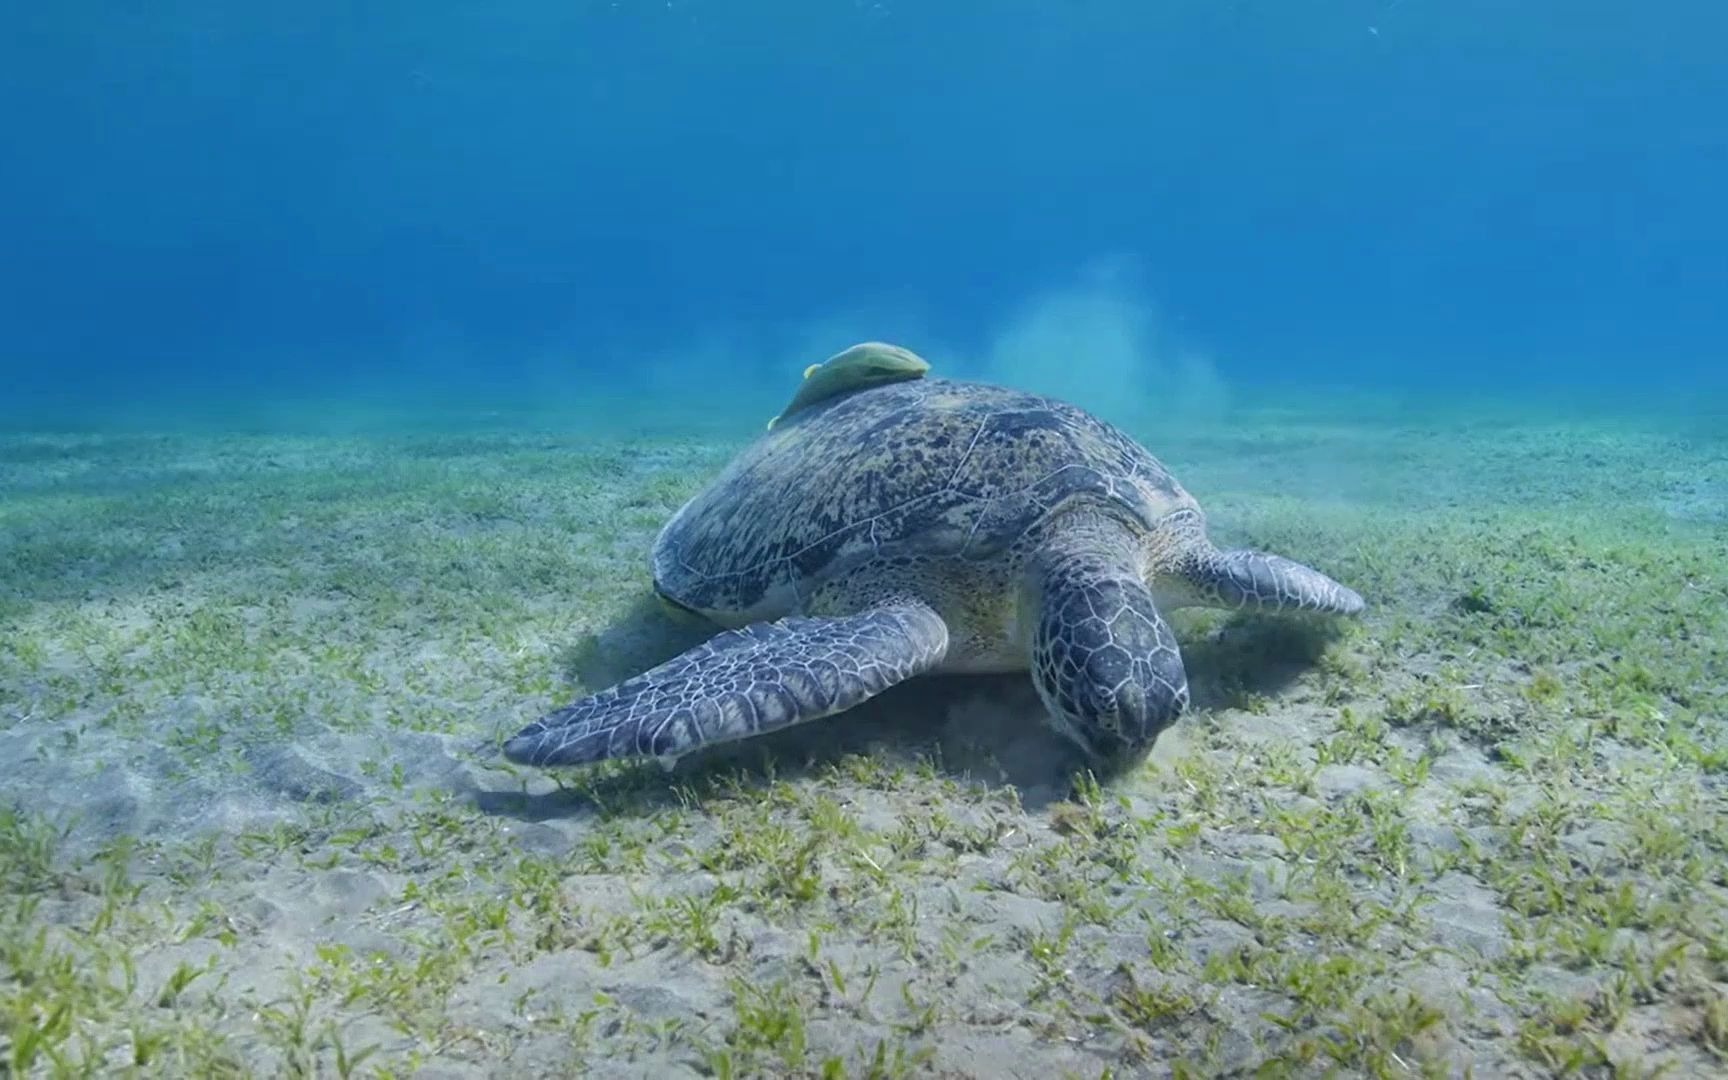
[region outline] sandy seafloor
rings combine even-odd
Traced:
[[[603,437],[579,425],[366,435],[12,434],[0,441],[0,1068],[20,1075],[1086,1077],[1256,1075],[1722,1075],[1728,1060],[1728,422],[1438,409],[1421,415],[1334,404],[1242,409],[1222,422],[1137,431],[1209,510],[1219,540],[1265,547],[1318,566],[1365,593],[1371,609],[1358,625],[1193,612],[1177,617],[1197,704],[1136,774],[1091,785],[1039,718],[1030,684],[1018,678],[915,682],[849,715],[682,763],[547,773],[505,767],[496,740],[545,709],[659,661],[705,632],[648,601],[645,554],[655,529],[737,446],[723,438]]]

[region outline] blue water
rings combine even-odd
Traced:
[[[784,397],[794,370],[860,338],[888,338],[963,366],[1002,351],[1067,351],[1070,368],[1114,349],[1116,367],[1197,356],[1218,385],[1250,388],[1291,382],[1374,388],[1551,386],[1672,393],[1728,384],[1728,6],[1712,1],[1343,0],[1303,4],[1250,0],[817,0],[327,4],[17,4],[0,39],[0,391],[10,416],[204,400],[246,403],[399,393],[509,401],[617,384],[695,395],[738,378]]]

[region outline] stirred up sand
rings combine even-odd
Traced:
[[[648,602],[645,553],[657,526],[726,460],[735,443],[498,433],[357,436],[7,436],[0,442],[0,1058],[14,1075],[1076,1077],[1318,1074],[1705,1075],[1728,1065],[1728,440],[1702,425],[1442,415],[1364,420],[1284,409],[1189,429],[1138,432],[1207,507],[1220,540],[1265,547],[1324,569],[1369,598],[1359,626],[1193,612],[1178,617],[1197,705],[1137,774],[1098,786],[1043,726],[1024,679],[932,681],[906,686],[846,716],[660,769],[649,763],[551,774],[505,766],[496,740],[540,712],[660,661],[708,632]]]

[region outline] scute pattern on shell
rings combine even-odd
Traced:
[[[815,583],[874,559],[902,556],[984,559],[996,557],[1067,499],[1084,493],[1113,503],[1149,526],[1173,511],[1196,508],[1193,500],[1154,457],[1118,429],[1074,407],[1045,397],[990,385],[929,378],[868,389],[799,414],[743,451],[663,529],[652,554],[655,584],[670,600],[709,613],[757,611],[771,592],[806,597]]]

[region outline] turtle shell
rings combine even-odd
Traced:
[[[656,591],[679,606],[720,619],[762,618],[793,611],[816,584],[875,559],[910,558],[993,559],[1069,500],[1085,497],[1111,502],[1148,527],[1173,511],[1195,508],[1194,500],[1153,456],[1117,428],[1073,406],[1046,397],[987,384],[927,378],[866,388],[799,411],[750,444],[662,528],[652,551],[652,570]]]

